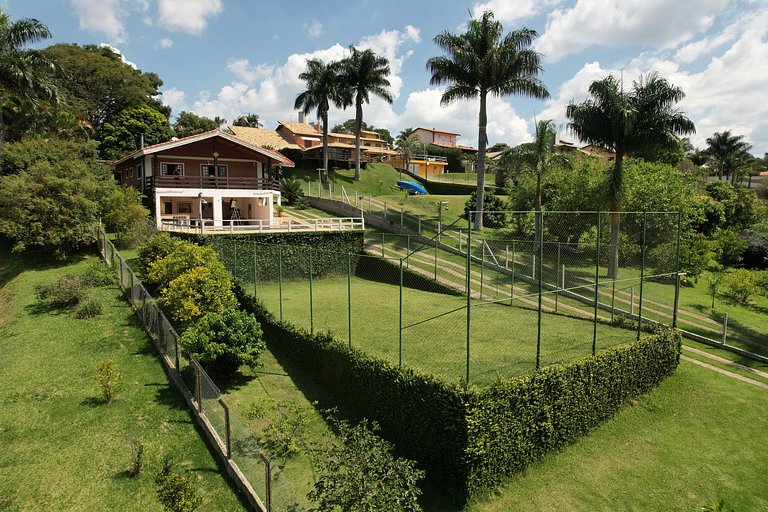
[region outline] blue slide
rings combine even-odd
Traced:
[[[427,191],[422,185],[416,182],[408,181],[398,181],[397,186],[400,190],[404,190],[416,195],[426,195]]]

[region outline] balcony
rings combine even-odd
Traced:
[[[151,188],[155,187],[162,188],[183,188],[206,189],[269,190],[280,191],[280,186],[278,181],[251,177],[215,177],[193,176],[149,176],[145,178],[145,188]]]

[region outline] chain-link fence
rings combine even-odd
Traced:
[[[456,381],[486,384],[501,376],[518,375],[546,365],[569,361],[611,346],[636,340],[642,331],[675,323],[675,302],[678,292],[678,213],[642,213],[550,212],[484,212],[484,231],[472,231],[464,219],[445,226],[432,238],[415,234],[368,233],[365,254],[332,253],[302,246],[267,246],[258,242],[220,238],[212,242],[236,280],[281,318],[313,332],[330,331],[338,339],[374,355]]]
[[[271,461],[261,450],[256,439],[244,423],[229,408],[217,386],[191,354],[185,353],[179,348],[179,336],[158,305],[102,230],[98,237],[99,252],[106,264],[116,268],[120,285],[134,311],[161,354],[161,362],[187,401],[201,426],[211,442],[216,448],[229,472],[255,509],[267,512],[272,510]]]

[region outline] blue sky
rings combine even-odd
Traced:
[[[0,0],[0,6],[14,18],[35,17],[46,23],[55,36],[48,42],[105,43],[117,48],[125,58],[143,70],[157,72],[164,81],[163,99],[177,114],[183,109],[211,117],[218,115],[230,120],[242,113],[259,113],[266,127],[275,127],[277,119],[297,119],[292,104],[303,83],[297,77],[307,58],[318,57],[327,60],[343,58],[350,44],[373,49],[391,59],[393,105],[375,99],[363,111],[367,122],[396,132],[405,127],[425,126],[457,131],[465,144],[477,144],[477,102],[460,102],[447,107],[439,106],[440,90],[430,85],[425,60],[440,53],[431,39],[442,30],[461,33],[470,14],[478,15],[485,9],[492,9],[508,31],[527,25],[540,33],[534,47],[544,55],[542,77],[552,97],[545,101],[515,97],[493,98],[489,103],[489,141],[514,145],[529,139],[536,119],[555,119],[563,139],[571,139],[565,128],[565,106],[571,101],[585,99],[590,82],[611,73],[622,74],[627,83],[654,69],[684,90],[687,95],[680,106],[698,126],[693,145],[703,148],[705,138],[725,129],[746,136],[758,156],[768,151],[768,0],[599,0],[375,1],[339,2],[335,1],[173,0]],[[353,108],[344,112],[332,111],[331,125],[355,116]]]

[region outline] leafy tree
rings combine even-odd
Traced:
[[[172,251],[160,259],[149,263],[147,279],[161,289],[166,288],[173,280],[196,267],[206,266],[223,268],[214,249],[206,246],[200,246],[187,242],[179,242],[172,245]],[[164,235],[157,235],[155,243],[162,249],[167,246],[162,240]]]
[[[259,358],[266,348],[265,343],[262,338],[262,331],[258,322],[253,315],[234,308],[218,312],[210,312],[204,315],[192,326],[185,331],[179,340],[184,350],[191,352],[212,375],[230,376],[237,372],[241,365],[256,367]]]
[[[747,241],[742,239],[736,231],[728,229],[719,231],[715,240],[715,248],[716,258],[719,263],[725,267],[729,267],[741,265],[743,257],[748,245]]]
[[[194,512],[201,504],[202,500],[196,488],[194,480],[189,472],[181,473],[176,469],[168,457],[164,457],[161,470],[155,478],[155,481],[158,499],[167,511],[172,512]]]
[[[499,142],[487,148],[488,153],[489,152],[502,152],[512,148],[508,145],[509,144],[503,142]]]
[[[182,243],[180,239],[172,237],[168,232],[161,231],[157,231],[148,237],[140,247],[138,251],[138,257],[142,273],[146,276],[148,276],[151,268],[151,264],[164,258],[176,249],[178,245]]]
[[[410,162],[412,158],[418,155],[423,155],[425,148],[420,138],[416,135],[411,135],[404,139],[398,137],[396,147],[403,159],[404,165],[406,170],[409,170]]]
[[[24,167],[5,168],[13,174],[0,177],[0,234],[10,240],[15,252],[39,252],[63,259],[93,243],[100,212],[100,201],[116,186],[108,169],[94,159],[84,159],[80,156],[88,153],[90,149],[84,148],[69,155],[57,148],[59,141],[49,140],[44,142],[32,140],[23,142],[6,144],[2,154],[24,155]],[[36,149],[44,152],[39,155],[33,155]],[[46,148],[50,148],[51,154],[45,155]],[[29,145],[18,149],[16,145]],[[65,143],[69,148],[72,143]]]
[[[233,292],[231,276],[218,261],[218,264],[194,267],[174,279],[161,291],[162,303],[169,311],[172,318],[181,326],[185,328],[191,325],[208,313],[221,313],[238,305]]]
[[[146,105],[128,109],[120,113],[112,122],[104,124],[100,146],[101,157],[110,160],[116,160],[139,148],[142,135],[145,145],[151,145],[170,140],[174,134],[169,124],[168,119],[164,114]]]
[[[57,88],[49,77],[55,66],[39,51],[24,48],[29,45],[51,37],[51,34],[47,27],[37,20],[24,18],[13,22],[6,13],[0,11],[0,150],[5,142],[6,130],[3,112],[9,105],[9,96],[14,95],[33,104],[35,98],[52,99],[57,98]]]
[[[237,126],[259,128],[263,126],[260,120],[260,116],[257,114],[247,113],[249,114],[238,116],[233,122],[233,126]]]
[[[302,188],[302,184],[300,180],[295,178],[281,178],[280,183],[281,193],[283,197],[289,205],[294,205],[298,200],[304,196]]]
[[[354,180],[360,181],[361,140],[360,142],[363,119],[362,103],[369,103],[371,95],[376,96],[391,104],[393,100],[389,91],[390,83],[387,77],[390,73],[389,61],[384,57],[377,55],[370,49],[361,51],[350,45],[351,55],[342,61],[342,82],[347,93],[353,100],[356,109],[355,126],[356,145],[355,170]]]
[[[725,212],[725,220],[724,227],[730,227],[740,229],[745,229],[750,227],[766,215],[766,208],[754,192],[739,186],[735,186],[723,181],[713,181],[705,184],[705,189],[710,196],[723,205]]]
[[[471,19],[466,33],[458,35],[445,31],[435,37],[433,42],[448,55],[430,58],[426,65],[432,75],[430,83],[434,85],[449,84],[441,98],[441,104],[446,105],[458,100],[480,98],[479,116],[477,178],[477,209],[481,212],[474,218],[474,229],[481,230],[483,225],[482,212],[485,208],[484,200],[487,111],[486,103],[488,94],[496,96],[518,94],[543,99],[550,95],[537,75],[541,70],[539,54],[529,48],[538,34],[532,30],[523,28],[504,35],[501,23],[495,20],[492,11],[485,11],[480,19]]]
[[[341,65],[337,62],[331,62],[327,64],[318,59],[308,59],[306,63],[306,70],[299,75],[300,79],[306,82],[306,90],[298,95],[293,108],[300,109],[306,114],[315,109],[322,122],[323,154],[323,169],[328,169],[328,112],[331,105],[338,107],[344,107],[348,105],[350,100],[344,93],[343,85],[341,79]]]
[[[729,129],[723,132],[716,132],[713,136],[706,139],[707,146],[706,153],[714,164],[716,168],[719,179],[731,177],[731,182],[735,184],[738,172],[745,164],[745,158],[752,146],[746,142],[743,135],[733,135]]]
[[[98,159],[98,152],[95,144],[64,140],[32,138],[17,143],[5,145],[0,153],[0,175],[16,174],[25,171],[29,171],[31,167],[38,163],[45,162],[54,165],[59,162],[71,159],[91,163],[96,163]]]
[[[227,121],[219,117],[212,119],[202,116],[198,116],[192,112],[182,111],[174,123],[173,128],[177,137],[185,137],[194,135],[217,129],[217,128]]]
[[[592,83],[589,90],[592,97],[579,104],[569,104],[566,114],[570,120],[569,127],[581,140],[615,151],[615,161],[609,172],[607,198],[610,211],[612,256],[609,260],[609,277],[616,277],[618,270],[618,251],[624,181],[623,164],[625,156],[642,151],[675,147],[679,142],[678,136],[694,133],[694,125],[685,115],[673,106],[685,97],[682,89],[674,86],[655,72],[634,82],[631,91],[624,91],[622,82],[612,75]]]
[[[415,462],[396,458],[391,444],[375,435],[379,427],[374,422],[369,429],[366,419],[354,427],[347,422],[332,418],[331,422],[338,432],[338,441],[333,441],[331,447],[319,461],[318,478],[308,496],[317,506],[316,511],[341,510],[351,512],[371,512],[375,511],[414,512],[422,510],[417,500],[421,492],[417,484],[424,477],[424,472],[416,468]]]
[[[506,212],[508,208],[502,199],[497,197],[493,192],[488,191],[485,195],[485,204],[484,227],[500,228],[506,226]],[[477,211],[477,204],[476,193],[474,190],[465,204],[464,211],[465,216]]]
[[[374,131],[379,135],[379,139],[386,141],[388,147],[391,147],[394,143],[395,140],[392,136],[389,130],[385,128],[376,128],[372,131]]]
[[[345,121],[332,127],[331,132],[336,133],[347,134],[352,135],[356,133],[355,128],[356,124],[356,120],[353,118]],[[361,129],[368,131],[374,131],[375,128],[364,121],[361,124]]]
[[[115,118],[124,110],[145,105],[169,117],[170,107],[165,106],[158,98],[163,81],[154,73],[141,71],[124,62],[120,55],[107,46],[91,45],[79,46],[75,44],[56,44],[45,49],[41,52],[57,66],[54,77],[69,105],[78,116],[83,118],[94,131],[96,140],[101,140],[101,131],[105,124],[114,122]]]
[[[142,195],[136,188],[125,185],[123,186],[114,188],[110,194],[104,199],[104,219],[108,229],[114,231],[117,235],[117,241],[121,242],[122,237],[132,228],[138,224],[146,221],[149,216],[149,212],[142,204]]]
[[[759,292],[757,274],[752,271],[744,269],[739,269],[732,272],[726,273],[721,282],[724,295],[744,304],[748,304],[751,296]]]
[[[711,307],[710,309],[714,311],[716,298],[720,291],[723,278],[725,274],[720,270],[715,271],[706,272],[705,276],[707,280],[708,289],[708,293],[711,298]]]

